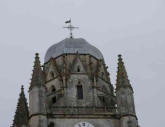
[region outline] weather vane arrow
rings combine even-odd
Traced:
[[[70,38],[73,38],[73,33],[71,32],[75,29],[78,29],[80,27],[74,27],[71,23],[71,19],[64,22],[67,24],[70,24],[66,27],[63,28],[67,28],[70,32]]]

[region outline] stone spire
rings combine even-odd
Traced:
[[[21,89],[21,93],[20,93],[17,105],[17,107],[14,118],[12,127],[21,127],[23,125],[27,126],[28,124],[29,113],[28,108],[26,97],[25,97],[23,85],[22,85]]]
[[[118,67],[117,76],[116,91],[116,95],[117,109],[118,113],[119,111],[121,122],[121,127],[137,127],[138,125],[135,109],[134,98],[133,93],[133,89],[128,78],[126,70],[121,55],[118,55]],[[128,121],[129,119],[129,123]]]
[[[132,89],[130,82],[128,78],[127,73],[125,68],[124,63],[122,59],[122,57],[119,53],[118,58],[118,68],[117,75],[116,90],[117,90],[121,87],[130,87]]]
[[[37,86],[39,87],[40,86],[44,84],[44,77],[42,69],[40,64],[39,55],[37,52],[35,55],[35,59],[33,69],[32,77],[30,86],[29,90],[33,89],[32,88],[32,87]]]

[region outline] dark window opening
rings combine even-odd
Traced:
[[[77,98],[79,99],[83,99],[83,90],[82,85],[77,85]]]
[[[80,66],[77,67],[77,72],[80,72]]]
[[[105,97],[103,96],[99,96],[100,100],[103,105],[105,105]]]
[[[54,127],[54,123],[52,122],[50,122],[48,126],[49,127]]]
[[[50,91],[55,92],[56,90],[56,89],[53,85],[52,88],[52,90]]]
[[[52,104],[56,103],[56,97],[53,97],[52,100]]]
[[[104,73],[105,72],[101,72],[101,75],[103,79]]]
[[[102,98],[103,103],[105,103],[105,97]]]
[[[105,104],[105,97],[103,95],[101,98],[102,103]]]
[[[51,78],[54,78],[54,74],[55,73],[51,72]]]

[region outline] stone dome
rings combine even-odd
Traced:
[[[90,44],[85,40],[81,38],[67,38],[63,40],[58,43],[51,46],[47,51],[45,57],[45,63],[49,61],[51,57],[52,58],[55,58],[63,54],[74,54],[78,52],[80,54],[89,54],[93,56],[98,59],[104,59],[102,53],[99,51],[100,50]]]

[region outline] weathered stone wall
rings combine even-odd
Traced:
[[[133,91],[131,89],[127,88],[120,88],[119,92],[118,90],[116,97],[117,96],[118,111],[122,114],[134,114],[135,116],[136,112],[135,114],[135,109],[133,95]]]
[[[34,87],[30,92],[29,97],[29,101],[30,99],[29,103],[30,107],[29,105],[30,109],[30,115],[35,114],[39,112],[40,112],[39,109],[39,104],[40,106],[39,101],[39,97],[38,99],[39,95],[39,89],[36,87]]]
[[[120,121],[121,127],[138,127],[137,120],[135,117],[127,116],[126,117],[122,117]]]
[[[44,65],[44,69],[46,80],[46,93],[47,97],[46,102],[47,102],[48,122],[49,123],[51,122],[55,124],[55,127],[74,127],[75,124],[79,122],[88,122],[94,125],[94,127],[129,127],[131,123],[131,127],[137,127],[137,121],[135,116],[129,116],[129,114],[135,114],[133,95],[131,89],[122,89],[115,94],[118,96],[117,100],[118,112],[116,106],[116,98],[114,93],[114,89],[111,83],[110,84],[110,79],[109,74],[107,70],[107,66],[105,65],[104,60],[99,60],[89,55],[84,55],[74,54],[72,55],[65,55],[54,58]],[[83,90],[83,99],[77,99],[77,85],[80,85],[81,83]],[[52,98],[56,97],[56,102],[52,104]],[[128,114],[128,116],[121,116],[122,113]],[[52,91],[52,85],[55,89],[55,91]],[[85,119],[83,115],[86,115]]]
[[[51,105],[51,101],[52,97],[56,97],[57,98],[57,102],[52,105],[57,106],[97,106],[104,107],[106,103],[103,104],[98,96],[101,92],[103,96],[105,96],[110,99],[109,100],[105,99],[105,100],[110,101],[106,104],[110,104],[112,99],[113,100],[115,99],[112,97],[113,93],[113,87],[110,83],[107,77],[109,77],[106,72],[107,72],[104,62],[102,62],[89,55],[83,55],[76,54],[72,55],[67,55],[61,56],[55,59],[50,60],[50,62],[46,64],[45,65],[44,69],[46,78],[46,82],[45,86],[47,87],[47,100],[49,105]],[[83,88],[83,99],[78,101],[77,96],[77,86],[80,82]],[[51,93],[51,87],[54,86],[56,90],[56,92]],[[97,78],[95,86],[94,85],[94,77]],[[62,96],[58,97],[59,92],[61,92]],[[54,77],[50,77],[52,72]],[[80,71],[79,73],[77,69],[79,67]],[[111,106],[113,105],[108,105]]]

